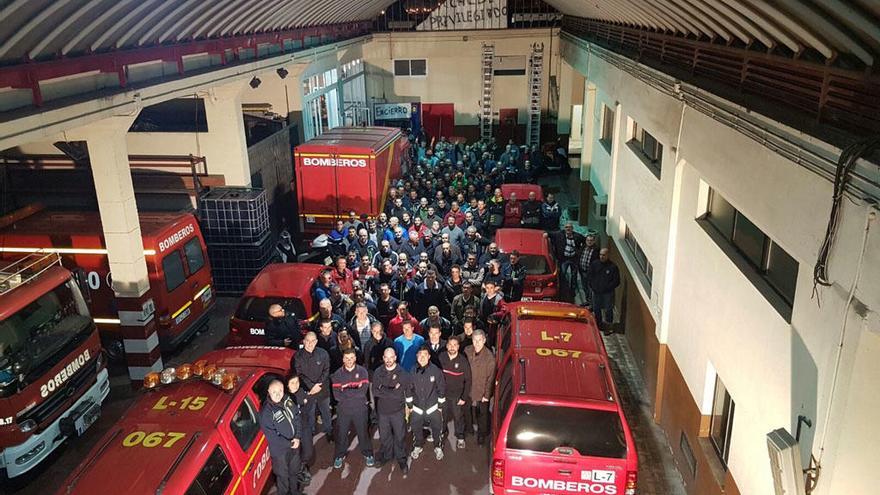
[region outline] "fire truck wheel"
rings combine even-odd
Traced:
[[[116,364],[123,363],[125,358],[124,346],[122,342],[118,340],[110,342],[105,342],[104,347],[108,360],[112,363]]]

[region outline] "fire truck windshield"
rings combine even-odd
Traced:
[[[11,396],[53,365],[73,346],[78,345],[90,332],[93,326],[86,304],[76,284],[72,281],[68,281],[43,295],[0,323],[0,397]]]

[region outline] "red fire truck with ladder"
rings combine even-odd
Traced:
[[[0,262],[0,478],[14,478],[31,470],[68,438],[80,436],[99,417],[101,405],[109,393],[109,379],[98,333],[79,286],[72,273],[61,266],[60,256],[55,253],[36,252],[23,255],[17,260]]]

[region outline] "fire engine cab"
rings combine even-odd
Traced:
[[[79,287],[69,271],[62,268],[58,254],[31,253],[11,262],[0,261],[0,477],[12,478],[22,475],[36,466],[68,438],[82,435],[99,416],[101,405],[109,392],[109,380],[98,334]]]
[[[163,350],[174,349],[208,321],[208,312],[214,303],[210,265],[205,254],[206,247],[195,216],[188,213],[156,213],[140,212],[139,220],[152,297],[155,304],[160,342]],[[90,293],[89,307],[113,357],[121,357],[118,314],[108,258],[108,252],[99,213],[93,212],[47,211],[36,205],[15,212],[0,219],[0,259],[37,251],[61,254],[65,268],[84,270]]]
[[[262,494],[271,475],[271,461],[266,440],[259,426],[260,407],[271,379],[286,376],[294,350],[255,346],[251,347],[232,347],[206,354],[198,361],[145,376],[143,393],[114,427],[110,429],[62,485],[59,494],[84,494],[107,493],[109,487],[118,487],[125,493],[212,494]]]

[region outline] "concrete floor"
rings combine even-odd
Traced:
[[[354,444],[342,470],[332,470],[332,445],[322,438],[316,441],[317,461],[313,469],[313,482],[305,492],[309,494],[417,493],[421,495],[488,494],[488,452],[471,438],[466,448],[458,452],[450,441],[445,448],[446,458],[438,463],[428,448],[419,460],[413,462],[409,476],[403,478],[396,465],[390,464],[380,469],[365,467],[361,456]],[[675,466],[667,439],[660,428],[653,421],[640,374],[623,335],[612,335],[605,338],[622,403],[639,452],[639,493],[643,495],[677,495],[685,493],[680,475]],[[124,369],[120,367],[111,378],[111,393],[103,409],[101,417],[85,435],[62,446],[40,467],[9,486],[2,487],[1,493],[14,493],[20,495],[41,495],[55,492],[67,476],[89,452],[93,446],[127,409],[137,394],[131,387]],[[231,298],[219,298],[207,330],[198,335],[175,355],[167,358],[166,363],[171,365],[193,361],[202,354],[220,346],[228,328],[228,319],[238,300]],[[577,176],[549,176],[541,182],[553,190],[562,205],[576,204],[579,192]]]

